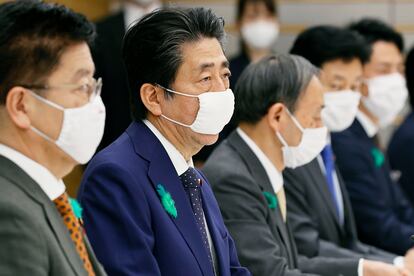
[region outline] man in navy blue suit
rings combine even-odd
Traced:
[[[414,48],[412,48],[408,54],[405,63],[405,75],[407,82],[407,86],[409,93],[409,100],[411,111],[405,118],[393,135],[393,136],[388,147],[388,155],[391,169],[401,175],[398,180],[402,189],[406,194],[411,203],[414,204],[414,172],[413,168],[414,160],[414,143],[413,145],[414,137]]]
[[[192,156],[204,146],[216,142],[219,133],[231,118],[234,108],[234,96],[229,87],[230,71],[222,47],[224,21],[209,10],[201,9],[164,9],[151,13],[130,28],[124,39],[123,57],[128,74],[133,122],[118,139],[94,158],[87,169],[80,189],[79,198],[84,210],[84,223],[97,256],[107,270],[109,275],[163,275],[176,276],[251,275],[246,269],[240,266],[234,244],[223,222],[218,206],[208,182],[200,172],[193,168]]]
[[[365,84],[362,88],[361,95],[361,101],[357,117],[351,127],[344,132],[332,134],[332,144],[336,157],[337,164],[345,181],[354,212],[360,239],[367,243],[397,254],[403,255],[413,247],[414,243],[409,239],[414,232],[414,210],[398,184],[392,180],[388,163],[382,152],[375,141],[375,135],[380,128],[389,125],[394,119],[405,103],[407,95],[405,80],[401,74],[403,67],[403,41],[401,35],[385,24],[376,20],[363,20],[350,26],[351,29],[361,34],[371,46],[372,52],[368,63],[364,64],[364,72]]]

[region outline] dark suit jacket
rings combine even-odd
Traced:
[[[314,258],[298,257],[296,245],[289,227],[289,223],[285,224],[282,219],[279,208],[273,209],[269,206],[262,192],[275,194],[264,168],[249,147],[235,131],[213,152],[202,170],[209,179],[218,201],[226,224],[235,241],[241,263],[249,268],[254,275],[278,276],[283,275],[289,276],[298,275],[304,275],[303,273],[314,273],[327,276],[342,275],[356,275],[354,271],[359,260],[352,259]]]
[[[401,187],[410,201],[413,206],[414,202],[414,168],[413,170],[414,158],[414,111],[407,116],[407,117],[401,125],[394,134],[389,145],[388,150],[388,154],[391,168],[401,173],[399,180]]]
[[[376,146],[372,138],[369,138],[359,121],[355,120],[351,127],[343,132],[339,133],[332,133],[332,144],[336,157],[336,162],[345,181],[354,212],[359,236],[361,240],[367,243],[397,254],[404,255],[407,250],[414,246],[414,243],[410,240],[410,236],[414,234],[414,210],[412,206],[408,201],[398,183],[393,182],[390,176],[390,170],[387,161]]]
[[[310,257],[319,256],[345,258],[362,258],[387,262],[391,264],[396,256],[379,249],[361,243],[358,239],[356,231],[355,221],[348,194],[338,170],[336,171],[343,198],[344,214],[345,219],[343,225],[338,221],[334,204],[323,172],[316,158],[311,163],[294,169],[285,169],[283,173],[287,199],[288,217],[298,249],[299,253]]]
[[[83,269],[83,264],[76,250],[75,246],[61,217],[53,202],[48,198],[39,185],[14,163],[4,157],[0,156],[0,184],[1,188],[0,197],[0,274],[5,276],[28,275],[38,276],[51,275],[68,275],[86,276],[87,272]],[[89,254],[91,262],[97,276],[106,275],[93,253],[85,236],[85,244]]]
[[[99,148],[103,148],[111,143],[122,134],[131,122],[129,91],[126,71],[122,57],[122,43],[125,32],[124,12],[120,12],[104,19],[96,24],[97,32],[98,36],[92,48],[92,54],[96,68],[96,78],[101,77],[103,82],[102,93],[102,98],[106,108],[106,121],[104,134]]]
[[[169,157],[159,140],[143,122],[134,122],[119,139],[98,154],[90,163],[85,173],[80,189],[79,198],[84,210],[84,223],[92,244],[98,257],[110,275],[140,275],[144,276],[159,275],[179,276],[188,275],[213,276],[213,271],[192,211],[189,199]],[[240,266],[234,244],[224,224],[218,206],[208,182],[204,179],[202,189],[203,209],[214,245],[219,266],[218,271],[220,276],[240,275],[251,275],[248,271]],[[174,201],[178,215],[175,219],[167,213],[156,190],[158,185],[163,185]]]

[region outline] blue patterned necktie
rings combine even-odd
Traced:
[[[330,144],[329,144],[325,146],[321,153],[325,168],[325,175],[327,183],[333,202],[335,206],[337,217],[340,221],[340,209],[337,196],[333,175],[335,167],[334,163],[333,154],[332,148]]]
[[[181,181],[188,196],[192,207],[194,216],[204,245],[208,255],[209,260],[214,270],[214,266],[207,234],[207,228],[205,222],[204,214],[202,205],[201,188],[202,183],[200,178],[198,174],[194,168],[189,167],[189,169],[179,176]]]

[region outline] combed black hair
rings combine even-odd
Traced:
[[[147,110],[140,97],[139,93],[141,86],[145,83],[159,84],[164,87],[169,87],[174,82],[178,69],[183,62],[182,51],[183,43],[196,42],[204,38],[216,38],[222,44],[225,36],[224,27],[224,21],[221,17],[217,17],[210,9],[198,8],[189,9],[169,8],[165,8],[153,12],[147,15],[129,29],[124,39],[123,52],[123,57],[126,68],[129,81],[132,117],[137,120],[146,118]]]
[[[359,21],[351,23],[348,27],[349,29],[358,33],[363,36],[368,43],[372,46],[376,42],[380,41],[384,41],[392,43],[396,45],[400,52],[403,52],[404,48],[404,43],[402,35],[398,32],[391,26],[380,20],[371,18],[366,18]]]
[[[236,16],[237,20],[240,21],[245,11],[246,6],[251,3],[264,3],[266,7],[269,12],[275,15],[277,15],[278,11],[276,3],[274,0],[239,0],[238,3],[237,7]]]
[[[323,25],[309,28],[300,34],[295,41],[289,53],[304,57],[314,65],[320,68],[326,62],[327,62],[339,59],[345,62],[348,62],[356,58],[360,60],[362,64],[366,63],[369,59],[370,55],[370,47],[360,35],[350,30],[334,26]]]
[[[244,71],[238,81],[235,90],[235,122],[256,123],[267,114],[270,107],[276,103],[283,103],[291,112],[295,112],[295,107],[301,93],[305,91],[313,77],[318,75],[319,70],[308,61],[302,57],[293,55],[280,54],[278,55],[272,55],[263,59],[259,62],[250,64]]]
[[[44,85],[44,83],[59,63],[60,58],[68,46],[84,42],[91,44],[95,37],[95,27],[82,15],[74,12],[66,7],[56,4],[49,4],[34,0],[17,0],[19,1],[8,2],[0,5],[0,104],[4,104],[8,92],[12,87],[23,83],[27,83],[37,85]]]

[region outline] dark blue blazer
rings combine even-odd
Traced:
[[[356,221],[360,239],[367,243],[397,254],[403,254],[414,245],[410,238],[414,233],[414,212],[413,208],[402,192],[400,186],[391,179],[389,166],[387,161],[376,146],[372,138],[368,137],[360,122],[356,119],[350,128],[340,133],[332,133],[332,144],[336,157],[337,164],[345,182],[351,201]]]
[[[83,218],[86,230],[98,258],[102,263],[109,275],[140,275],[144,276],[159,275],[177,276],[196,275],[212,276],[213,272],[193,214],[189,199],[172,163],[162,145],[153,133],[141,122],[134,122],[114,143],[96,155],[87,168],[80,188],[79,199],[83,209]],[[224,224],[216,201],[207,180],[201,175],[204,179],[202,187],[203,208],[215,248],[219,266],[219,276],[239,275],[251,275],[248,271],[240,266],[233,241]],[[178,213],[177,219],[172,217],[164,209],[156,190],[157,184],[162,184],[171,195]]]
[[[414,112],[413,112],[407,116],[407,117],[394,134],[389,145],[388,150],[388,154],[391,168],[394,170],[399,171],[401,174],[399,182],[403,190],[408,198],[413,205],[414,203],[414,133]]]

